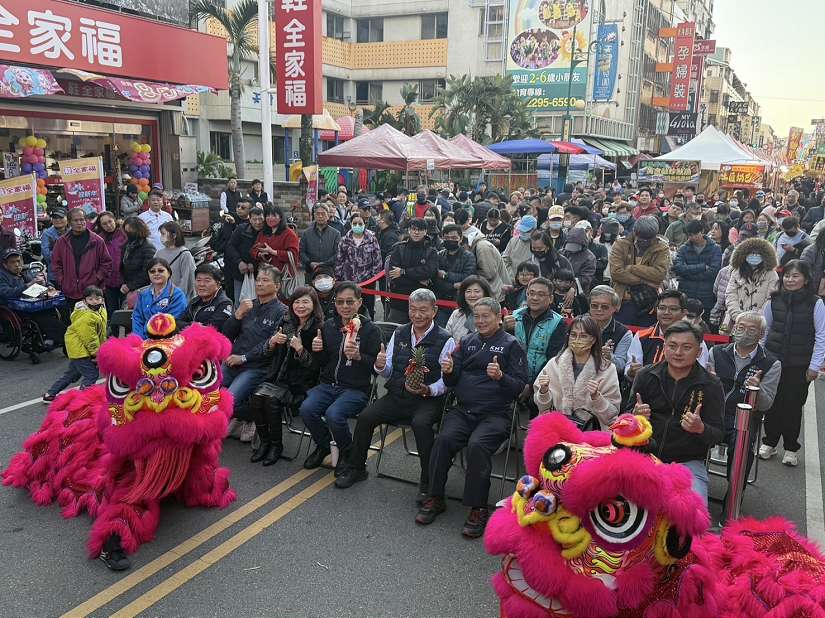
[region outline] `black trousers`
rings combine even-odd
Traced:
[[[282,422],[283,406],[281,402],[271,397],[255,393],[249,397],[248,408],[250,416],[255,423],[262,440],[273,444],[283,446],[283,437]]]
[[[54,341],[57,346],[62,345],[67,327],[55,311],[56,310],[46,310],[30,313],[22,313],[18,314],[20,318],[24,320],[28,319],[35,323],[40,330],[44,339],[50,339]]]
[[[364,469],[370,445],[375,428],[384,423],[401,423],[410,424],[415,438],[421,466],[420,487],[426,487],[429,479],[429,463],[434,441],[434,426],[439,420],[443,407],[443,397],[424,398],[406,393],[401,394],[389,393],[369,405],[358,417],[348,461],[351,466],[358,469]]]
[[[808,396],[809,386],[806,376],[807,367],[787,367],[783,366],[780,379],[772,408],[766,413],[765,426],[766,435],[762,443],[772,447],[777,446],[781,437],[785,451],[797,452],[801,447],[798,440],[800,435],[803,409]]]
[[[461,449],[466,447],[466,468],[463,502],[468,507],[487,507],[492,467],[492,456],[510,434],[511,414],[475,415],[456,408],[448,411],[434,445],[430,461],[430,496],[443,498],[448,474],[454,457]]]

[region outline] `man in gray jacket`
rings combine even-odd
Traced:
[[[311,283],[313,273],[315,269],[322,265],[334,266],[341,234],[329,226],[330,212],[324,204],[317,204],[314,211],[314,224],[304,231],[300,239],[299,257],[304,271],[307,284]]]

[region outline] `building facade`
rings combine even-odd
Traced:
[[[705,76],[701,100],[705,113],[703,120],[703,126],[711,125],[750,146],[759,146],[761,131],[761,116],[760,107],[734,69],[732,63],[732,51],[725,47],[718,47],[716,52],[707,58],[705,67]]]

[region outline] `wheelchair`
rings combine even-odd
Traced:
[[[40,361],[39,354],[47,351],[42,332],[35,321],[27,317],[25,313],[19,313],[0,305],[0,360],[12,361],[22,352],[28,354],[31,363],[37,365]],[[54,311],[56,318],[61,319],[57,309],[49,309]]]

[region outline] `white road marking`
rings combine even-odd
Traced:
[[[822,465],[818,440],[818,409],[825,406],[825,381],[818,379],[814,381],[814,401],[812,406],[810,396],[803,411],[804,433],[805,489],[806,503],[806,530],[807,536],[818,543],[821,547],[825,547],[825,511],[823,504],[821,469]]]
[[[21,402],[4,408],[0,408],[0,416],[7,413],[33,405],[39,403],[43,403],[42,396],[26,401]],[[105,381],[101,378],[95,383],[99,384]]]

